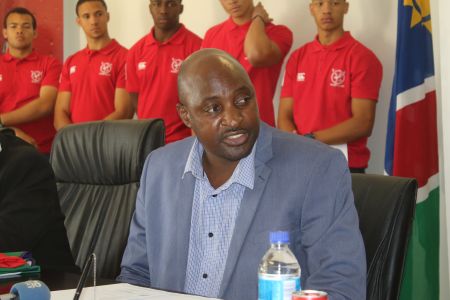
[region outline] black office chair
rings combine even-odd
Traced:
[[[367,300],[396,300],[399,296],[404,266],[415,210],[417,187],[417,183],[415,179],[375,175],[352,174],[353,190],[356,208],[358,212],[361,230],[365,245],[367,260]]]
[[[51,154],[51,163],[55,173],[60,201],[62,210],[66,217],[65,223],[70,245],[77,265],[82,267],[90,253],[95,252],[97,256],[97,276],[114,279],[120,271],[120,263],[127,240],[131,218],[135,208],[136,195],[138,190],[140,177],[145,159],[150,152],[164,144],[164,125],[161,119],[153,120],[138,120],[102,121],[68,126],[59,132],[55,139]]]

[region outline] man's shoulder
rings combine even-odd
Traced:
[[[80,59],[84,59],[85,58],[84,51],[85,53],[85,49],[82,49],[78,51],[67,57],[67,58],[64,63],[65,64],[70,64],[72,61]]]
[[[175,142],[169,144],[152,151],[149,157],[151,164],[161,165],[162,166],[169,169],[177,165],[181,164],[184,166],[195,139],[194,137],[189,137],[182,140]]]
[[[231,21],[228,19],[224,21],[211,27],[207,30],[205,36],[205,40],[207,37],[211,37],[213,36],[219,32],[225,29],[226,25]]]
[[[134,44],[133,45],[128,51],[130,53],[134,53],[141,52],[148,39],[150,38],[151,33],[148,33],[141,38]]]
[[[361,42],[353,37],[352,38],[351,43],[349,43],[349,47],[351,48],[351,56],[355,57],[359,57],[363,58],[372,59],[379,61],[379,60],[375,53],[369,48]]]
[[[341,152],[321,142],[292,133],[284,132],[278,129],[271,128],[272,134],[272,142],[273,160],[275,164],[280,161],[284,164],[293,168],[298,168],[299,165],[306,170],[308,166],[311,168],[332,161],[336,161],[337,165],[343,166],[345,169],[346,165],[345,158]]]

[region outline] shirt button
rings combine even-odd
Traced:
[[[205,273],[201,276],[205,279],[207,279],[208,275],[208,274]]]
[[[212,238],[214,235],[211,231],[208,235],[208,237]]]

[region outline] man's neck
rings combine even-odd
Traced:
[[[242,16],[238,18],[232,18],[233,22],[237,24],[238,25],[242,25],[248,23],[250,21],[251,21],[254,8],[252,7],[251,9]]]
[[[106,35],[101,38],[95,39],[87,39],[88,47],[91,50],[97,51],[102,49],[108,45],[112,40],[109,36],[110,35]]]
[[[232,175],[239,162],[240,161],[227,161],[223,160],[219,163],[218,161],[214,162],[206,158],[206,154],[204,153],[202,161],[203,169],[206,174],[211,185],[215,189],[216,189],[223,185]]]
[[[22,49],[17,49],[9,48],[8,50],[10,55],[15,58],[20,59],[22,59],[26,57],[30,54],[32,53],[33,49],[32,47],[28,47],[30,48]]]
[[[168,40],[180,29],[181,25],[180,22],[177,26],[169,30],[163,30],[155,27],[154,30],[154,39],[160,42],[165,42]]]
[[[344,30],[343,28],[339,28],[339,29],[331,31],[327,31],[319,30],[318,36],[319,40],[319,41],[322,45],[327,46],[332,44],[340,39],[344,34]]]

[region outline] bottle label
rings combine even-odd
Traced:
[[[258,300],[292,300],[292,293],[301,290],[300,285],[300,277],[292,277],[292,275],[259,275],[258,286]]]

